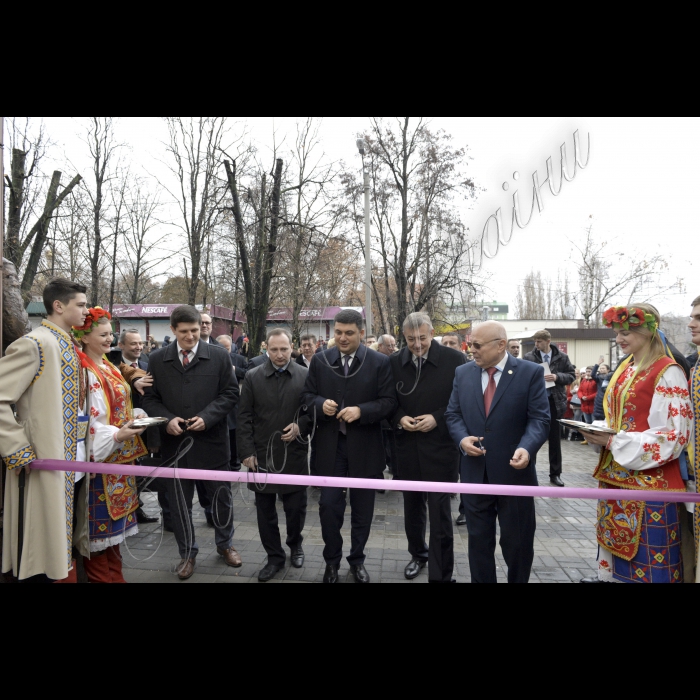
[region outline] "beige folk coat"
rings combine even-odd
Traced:
[[[17,572],[19,469],[37,459],[66,460],[75,461],[77,444],[78,390],[80,366],[71,337],[53,324],[45,321],[43,325],[9,346],[6,357],[0,359],[0,453],[8,468],[4,518],[2,572],[12,571],[22,580],[43,574],[54,580],[67,579],[71,565],[71,539],[84,556],[88,554],[87,520],[82,516],[75,538],[72,532],[72,511],[75,507],[84,514],[86,510],[85,503],[75,504],[70,473],[33,471],[28,475],[25,496],[25,532],[21,572]],[[10,408],[16,403],[17,421]],[[87,499],[88,489],[82,488],[82,495]]]

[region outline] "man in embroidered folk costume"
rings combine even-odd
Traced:
[[[680,459],[689,443],[693,411],[686,375],[671,356],[665,336],[659,329],[660,319],[657,310],[647,305],[638,305],[628,308],[613,308],[604,313],[605,325],[617,331],[617,343],[628,357],[622,362],[609,386],[605,400],[605,412],[608,427],[616,431],[616,435],[587,434],[588,443],[603,447],[595,476],[603,490],[643,492],[686,492],[686,485]],[[600,548],[599,575],[583,583],[612,582],[646,584],[684,582],[681,517],[685,517],[684,508],[657,500],[650,494],[638,493],[638,500],[606,500],[599,503],[597,535]]]
[[[691,387],[694,421],[689,451],[690,459],[690,477],[688,483],[688,490],[697,493],[700,489],[698,485],[700,474],[699,462],[700,458],[700,362],[696,362],[696,365],[692,368]],[[697,569],[696,578],[696,583],[700,583],[700,522],[700,504],[695,504],[690,510],[693,514],[692,527],[695,537],[695,548]],[[693,303],[693,310],[689,326],[694,344],[700,347],[700,296]]]
[[[87,315],[86,287],[57,278],[44,289],[44,303],[48,317],[41,326],[8,347],[6,358],[0,359],[0,452],[9,470],[5,498],[2,572],[11,572],[21,581],[32,579],[40,582],[75,580],[72,552],[74,544],[87,556],[87,530],[74,533],[75,493],[76,473],[30,471],[32,462],[37,459],[76,461],[83,455],[78,451],[86,435],[80,433],[79,386],[80,365],[70,332],[73,325],[82,325]],[[20,570],[18,570],[18,536],[19,476],[22,469],[27,470],[23,553]],[[12,405],[16,405],[17,420],[13,414]]]
[[[81,406],[90,420],[86,448],[89,461],[119,465],[132,464],[149,453],[140,437],[144,430],[132,429],[133,417],[147,417],[142,409],[133,410],[130,385],[115,366],[107,360],[113,338],[110,313],[97,307],[89,309],[89,314],[80,327],[74,327],[73,332],[84,350],[79,353],[85,391],[81,393]],[[80,484],[76,489],[87,488],[89,493],[88,502],[90,547],[91,557],[83,561],[89,582],[103,584],[124,584],[120,546],[126,538],[138,533],[136,510],[140,507],[135,476],[98,475]]]

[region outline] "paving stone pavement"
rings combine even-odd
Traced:
[[[596,570],[597,545],[595,539],[596,501],[537,499],[537,530],[532,583],[576,583]],[[259,539],[253,494],[234,486],[235,545],[245,564],[239,569],[228,568],[217,554],[213,531],[207,527],[203,510],[195,504],[194,513],[197,538],[200,549],[195,576],[188,583],[257,583],[257,575],[266,563],[266,555]],[[366,567],[374,583],[407,583],[402,572],[410,560],[404,531],[403,496],[399,492],[377,495],[372,534],[368,544]],[[173,571],[180,561],[173,534],[162,533],[160,525],[142,526],[140,533],[128,540],[128,551],[122,546],[126,579],[131,583],[180,583]],[[306,561],[303,569],[293,569],[289,562],[272,583],[322,583],[325,567],[319,513],[319,491],[310,491],[304,546]],[[597,458],[591,448],[575,443],[564,442],[564,482],[570,487],[595,488],[596,484],[592,477]],[[459,583],[470,583],[467,529],[455,527],[455,577]],[[538,472],[542,486],[549,483],[548,450],[546,445],[538,457]],[[507,583],[505,563],[499,548],[497,552],[499,583]],[[153,515],[159,513],[156,497],[146,496],[146,510]],[[341,582],[352,582],[346,561],[341,567]],[[348,507],[343,535],[347,545],[350,539]],[[285,539],[284,513],[278,502],[281,532]],[[419,578],[411,583],[428,583],[427,569]],[[459,502],[453,499],[454,518],[458,515]]]

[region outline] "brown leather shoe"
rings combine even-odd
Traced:
[[[240,556],[236,550],[233,547],[227,550],[217,549],[218,554],[224,558],[225,562],[229,567],[234,568],[241,568],[243,564]]]
[[[194,575],[196,564],[196,559],[190,559],[188,560],[183,560],[177,569],[177,573],[180,580],[183,581],[190,579]]]

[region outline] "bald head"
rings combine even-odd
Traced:
[[[505,327],[500,323],[494,321],[490,321],[479,325],[473,332],[472,337],[472,344],[474,360],[479,367],[486,369],[497,366],[505,356],[508,342],[508,335]]]

